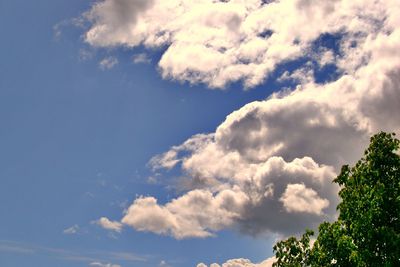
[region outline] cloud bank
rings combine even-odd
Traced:
[[[278,64],[302,56],[310,51],[310,46],[321,34],[345,32],[350,42],[349,50],[354,49],[354,42],[363,41],[367,35],[376,36],[389,17],[394,20],[398,4],[396,0],[357,0],[353,1],[335,0],[330,1],[312,0],[283,0],[279,1],[241,0],[220,1],[214,0],[171,0],[167,1],[161,0],[106,0],[98,2],[83,16],[91,25],[85,35],[85,41],[94,47],[135,47],[140,46],[165,49],[158,64],[163,77],[193,83],[204,83],[213,88],[222,88],[231,82],[242,81],[245,87],[253,87],[262,83]],[[320,60],[322,64],[333,60],[331,51],[321,51]],[[356,53],[352,53],[354,60],[353,65],[340,64],[346,70],[359,65]]]
[[[337,66],[341,76],[333,81],[322,84],[314,80],[313,69],[301,69],[286,73],[280,78],[296,80],[299,84],[296,88],[275,93],[265,100],[250,103],[232,113],[211,133],[196,135],[151,160],[150,164],[156,172],[179,167],[186,178],[181,183],[186,191],[169,202],[160,204],[155,197],[142,197],[135,199],[120,222],[138,230],[172,236],[176,239],[213,236],[220,229],[233,228],[249,234],[271,233],[290,234],[318,225],[321,221],[333,218],[337,201],[337,187],[331,183],[343,163],[353,164],[360,157],[372,134],[381,130],[400,133],[400,65],[400,2],[396,0],[343,0],[321,1],[317,0],[245,1],[240,0],[222,1],[203,0],[189,1],[126,1],[105,0],[97,3],[85,15],[92,23],[85,36],[86,43],[99,47],[138,46],[165,48],[164,52],[158,64],[163,77],[194,83],[204,83],[213,88],[222,88],[232,82],[241,81],[248,88],[261,84],[278,65],[302,57],[316,61],[320,67],[329,64]],[[324,36],[339,36],[337,49],[318,46],[318,39]],[[259,266],[246,263],[230,265],[221,266]]]
[[[353,163],[361,156],[370,135],[380,130],[400,132],[400,123],[397,118],[400,113],[400,56],[395,47],[400,45],[399,31],[398,27],[389,34],[380,34],[373,39],[366,41],[357,53],[369,54],[368,62],[357,69],[354,73],[344,75],[333,82],[321,85],[314,82],[307,82],[290,92],[273,94],[268,100],[253,102],[230,114],[214,133],[196,135],[180,145],[172,147],[169,151],[153,158],[151,164],[155,170],[169,169],[179,165],[186,177],[187,193],[164,205],[158,205],[153,198],[153,208],[168,209],[172,203],[174,208],[171,212],[172,217],[183,221],[175,226],[180,230],[170,231],[164,224],[160,224],[159,232],[149,228],[138,227],[139,219],[132,210],[139,209],[144,212],[149,209],[134,202],[125,217],[125,223],[130,217],[130,225],[139,230],[172,235],[177,238],[192,237],[203,237],[223,228],[234,227],[251,234],[258,234],[263,232],[294,233],[308,227],[315,227],[320,221],[330,219],[335,213],[337,189],[332,182],[342,164]],[[207,213],[208,219],[198,218],[186,211],[203,210],[195,207],[199,202],[204,210],[210,209],[216,213]],[[222,205],[219,199],[228,192],[236,202],[228,205]],[[198,194],[204,195],[209,194],[208,201],[201,201],[197,199]],[[186,223],[193,227],[181,227]],[[186,229],[197,229],[194,233]]]

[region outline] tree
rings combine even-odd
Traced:
[[[277,262],[273,263],[273,267],[297,267],[306,266],[309,255],[311,250],[310,247],[310,237],[314,234],[312,230],[307,230],[300,240],[297,240],[294,236],[287,239],[288,240],[278,242],[273,248],[276,253]]]
[[[342,187],[339,193],[341,201],[337,208],[339,212],[338,220],[332,223],[324,222],[319,227],[319,234],[312,248],[303,246],[310,243],[302,243],[304,234],[301,240],[291,237],[285,241],[280,241],[274,246],[277,262],[272,265],[277,267],[288,266],[345,266],[379,266],[390,267],[400,266],[400,158],[399,152],[400,141],[392,134],[381,132],[371,138],[370,145],[362,157],[354,167],[343,166],[339,175],[334,181]],[[302,251],[302,253],[291,253],[291,251]]]

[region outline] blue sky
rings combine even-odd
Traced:
[[[189,13],[199,8],[186,1],[186,10],[166,19],[175,23],[173,30],[164,25],[164,8],[157,0],[143,8],[140,1],[121,1],[129,11],[124,15],[116,1],[0,1],[0,61],[0,211],[2,215],[0,231],[0,266],[196,266],[199,262],[221,264],[230,259],[245,258],[258,263],[272,255],[272,246],[277,237],[298,233],[303,226],[313,227],[323,220],[333,218],[336,200],[331,182],[340,165],[357,159],[371,134],[379,130],[399,131],[399,123],[394,118],[382,123],[387,114],[399,114],[399,82],[394,73],[399,70],[400,55],[382,44],[395,47],[399,43],[398,23],[388,11],[381,25],[379,11],[366,15],[374,20],[358,21],[350,26],[345,20],[357,17],[356,9],[348,8],[343,1],[338,1],[344,12],[332,11],[329,15],[312,17],[309,30],[277,27],[285,14],[292,12],[294,23],[304,23],[300,13],[310,7],[302,2],[292,10],[286,0],[276,7],[283,12],[270,20],[277,20],[269,26],[277,36],[292,36],[288,39],[265,36],[271,43],[251,43],[257,34],[242,32],[251,51],[260,51],[265,58],[245,56],[232,60],[230,52],[239,54],[246,50],[226,33],[209,33],[209,24],[196,24],[203,14]],[[211,16],[217,29],[240,20],[243,29],[259,11],[269,12],[270,5],[256,1],[246,14],[240,14],[240,0],[226,10],[239,13],[227,22],[215,12]],[[210,210],[217,210],[217,214],[202,214],[200,219],[188,211],[197,207],[183,200],[195,194],[211,195]],[[228,39],[225,49],[218,47],[212,68],[203,50],[218,45]],[[271,185],[255,203],[248,186]],[[220,203],[229,192],[238,201],[233,209]],[[382,9],[395,10],[397,2],[382,1]],[[155,198],[158,204],[144,207],[139,201]],[[160,43],[151,40],[166,33],[173,37]],[[342,17],[343,25],[332,25],[328,19]],[[112,29],[93,35],[88,34],[105,25]],[[192,138],[195,134],[210,134],[204,142]],[[107,217],[114,229],[98,222],[101,217]],[[141,54],[146,62],[134,63],[132,58]],[[314,13],[327,8],[316,1]],[[117,62],[105,67],[100,64],[105,59]],[[184,146],[185,141],[197,142],[194,148]],[[169,1],[170,7],[185,1]],[[142,24],[149,28],[143,32],[137,27]],[[203,0],[204,8],[215,3]],[[182,26],[181,16],[190,18]],[[365,11],[374,5],[367,0]],[[201,43],[214,37],[215,43]],[[76,17],[85,23],[76,26]],[[187,35],[192,26],[196,35]],[[378,70],[380,79],[371,77]],[[177,223],[170,226],[168,216]],[[159,211],[162,217],[151,217]],[[256,67],[243,70],[243,65]],[[314,26],[325,23],[326,28]],[[282,48],[284,52],[270,52]]]

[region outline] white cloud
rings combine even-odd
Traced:
[[[216,231],[231,225],[234,219],[240,215],[245,202],[248,201],[247,196],[242,192],[228,189],[222,191],[215,195],[208,191],[202,190],[194,190],[183,196],[174,200],[166,205],[159,205],[156,199],[151,197],[143,197],[135,200],[128,210],[122,221],[123,223],[131,226],[140,231],[149,231],[161,234],[171,235],[178,239],[193,237],[207,237],[212,235],[211,231]]]
[[[94,57],[93,51],[86,49],[80,49],[79,51],[79,55],[78,57],[80,61],[86,61]]]
[[[79,226],[75,224],[75,225],[72,226],[63,230],[63,233],[66,234],[74,234],[78,233],[78,232],[80,228]]]
[[[326,215],[321,211],[331,204],[330,209],[334,211],[336,188],[331,186],[331,181],[334,175],[333,168],[325,166],[319,166],[310,158],[295,159],[291,162],[287,162],[280,157],[272,157],[264,162],[250,165],[243,162],[239,157],[225,156],[214,150],[196,159],[186,159],[183,164],[187,167],[188,174],[193,175],[193,179],[200,179],[189,184],[195,187],[183,195],[165,204],[159,204],[154,197],[142,197],[135,200],[128,210],[121,222],[133,227],[139,231],[149,231],[159,234],[170,235],[178,239],[194,237],[206,237],[211,236],[217,231],[221,229],[238,226],[244,231],[256,233],[264,231],[291,232],[299,230],[313,221]],[[285,210],[280,199],[285,192],[287,184],[303,182],[309,187],[317,190],[310,196],[306,194],[305,205],[313,204],[313,212],[306,208],[302,210]],[[213,177],[214,183],[201,182],[201,177]],[[325,199],[321,200],[318,194],[323,194]],[[196,189],[200,184],[204,189]]]
[[[326,199],[323,199],[318,196],[317,192],[312,189],[306,188],[304,184],[288,184],[285,190],[280,199],[283,204],[285,208],[288,212],[306,212],[310,213],[321,214],[322,210],[328,206],[330,202]]]
[[[290,81],[294,81],[298,83],[307,83],[314,82],[314,72],[311,65],[307,64],[309,65],[302,68],[297,69],[290,73],[289,71],[285,71],[277,80],[279,82]]]
[[[319,62],[321,66],[323,66],[329,64],[334,64],[335,62],[335,56],[332,50],[325,50],[327,49],[323,50],[321,54],[319,59],[317,59]]]
[[[212,267],[272,267],[273,262],[275,261],[275,257],[270,257],[272,258],[269,258],[260,263],[252,263],[250,260],[246,259],[241,259],[243,258],[229,260],[221,265],[214,263],[209,266]],[[199,267],[206,267],[208,266],[203,263],[200,263],[196,266]]]
[[[102,70],[107,70],[112,68],[116,65],[118,64],[118,59],[114,57],[110,56],[103,59],[99,62],[99,65]]]
[[[132,203],[121,222],[136,229],[181,238],[212,236],[216,231],[226,228],[236,228],[251,234],[270,232],[288,234],[312,227],[335,216],[338,188],[332,182],[342,164],[351,164],[361,157],[370,135],[381,130],[400,133],[400,38],[400,2],[396,0],[357,0],[353,1],[285,0],[263,4],[259,1],[232,0],[227,2],[206,0],[190,1],[154,1],[148,5],[138,5],[140,1],[130,1],[134,11],[134,20],[117,17],[116,1],[106,0],[98,4],[90,11],[92,26],[86,35],[86,41],[95,46],[128,46],[167,47],[159,63],[163,76],[191,82],[203,82],[212,87],[221,87],[232,81],[242,80],[247,87],[259,84],[278,64],[307,53],[322,66],[334,60],[343,75],[335,81],[324,84],[316,84],[308,67],[285,73],[282,78],[296,79],[300,83],[295,89],[275,93],[266,100],[252,102],[233,112],[212,133],[196,135],[151,160],[150,165],[154,171],[179,167],[186,178],[181,181],[186,191],[165,204],[152,197],[140,197]],[[340,32],[340,54],[332,58],[329,51],[322,49],[311,51],[309,45],[324,33],[336,34]],[[262,37],[266,30],[271,30],[269,37]]]
[[[101,217],[100,219],[93,222],[93,223],[97,224],[103,228],[109,230],[111,230],[117,232],[121,232],[122,230],[123,225],[120,222],[116,221],[111,221],[107,218],[105,217]]]
[[[95,262],[91,262],[89,265],[89,266],[100,267],[121,267],[121,265],[108,263]]]
[[[267,232],[292,233],[308,227],[313,227],[323,220],[331,218],[335,213],[337,187],[331,183],[343,164],[352,164],[361,157],[371,135],[379,130],[400,132],[400,123],[397,118],[400,114],[400,52],[395,48],[400,46],[400,21],[389,15],[380,32],[369,35],[356,47],[345,51],[342,60],[349,62],[349,66],[344,75],[335,81],[324,84],[318,84],[306,78],[294,91],[277,92],[265,100],[250,103],[229,115],[223,123],[219,125],[214,133],[197,135],[189,139],[181,145],[175,146],[165,153],[154,157],[150,162],[154,170],[179,166],[192,187],[183,196],[199,188],[217,195],[223,190],[234,188],[245,195],[248,200],[243,202],[243,209],[225,227],[238,227],[242,230],[252,233]]]
[[[133,59],[132,57],[133,63],[138,64],[147,64],[151,63],[151,59],[149,57],[146,53],[141,53],[133,55]]]
[[[311,43],[323,33],[345,32],[350,44],[354,38],[362,42],[370,36],[375,36],[382,22],[397,23],[396,14],[399,4],[397,0],[357,0],[353,1],[339,0],[333,1],[311,0],[291,0],[271,1],[267,4],[260,0],[237,0],[225,1],[203,0],[192,1],[186,0],[173,0],[169,1],[157,0],[149,1],[141,0],[124,1],[104,0],[97,3],[84,15],[91,25],[85,36],[85,40],[92,46],[109,47],[121,46],[126,47],[135,47],[141,45],[151,48],[156,47],[162,48],[167,47],[159,62],[162,77],[195,83],[201,82],[215,88],[222,88],[228,83],[242,80],[246,88],[261,84],[277,65],[284,61],[294,59],[307,53]],[[319,58],[322,64],[326,64],[330,59],[329,52]]]
[[[172,266],[168,264],[167,261],[163,260],[161,260],[159,264],[158,265],[158,266],[163,267],[170,267]]]

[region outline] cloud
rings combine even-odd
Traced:
[[[355,41],[363,42],[368,35],[377,33],[381,26],[389,18],[394,24],[399,3],[394,0],[358,0],[349,2],[345,0],[328,1],[314,0],[283,0],[279,1],[243,0],[220,1],[208,0],[191,1],[185,0],[174,0],[168,1],[158,0],[148,1],[140,0],[128,1],[105,0],[96,3],[84,15],[90,26],[85,35],[85,41],[94,47],[135,47],[142,45],[148,48],[160,48],[164,51],[158,64],[163,77],[193,83],[204,83],[213,88],[222,88],[231,82],[242,81],[245,87],[253,87],[262,83],[278,64],[301,57],[310,52],[311,45],[321,34],[344,32],[349,44]],[[326,50],[318,57],[322,65],[332,61],[331,55]],[[359,58],[354,58],[355,65]],[[347,48],[352,50],[352,44]],[[343,66],[346,70],[349,66]]]
[[[204,175],[214,176],[215,184],[204,184],[202,189],[194,189],[164,205],[158,204],[156,199],[152,197],[142,197],[135,200],[128,210],[121,222],[133,227],[139,231],[149,231],[159,234],[170,235],[178,239],[193,237],[198,237],[202,238],[211,236],[217,231],[228,227],[241,226],[242,230],[255,232],[266,231],[283,232],[299,230],[317,218],[325,217],[321,210],[331,204],[330,209],[334,209],[336,189],[330,185],[334,174],[332,167],[319,166],[310,158],[296,159],[291,162],[287,162],[280,157],[271,157],[265,162],[256,165],[248,166],[234,158],[224,159],[222,155],[216,154],[210,158],[218,150],[205,154],[203,159],[198,159],[192,164],[199,169],[193,170],[200,178]],[[283,209],[281,195],[285,196],[286,184],[304,182],[308,187],[313,188],[324,195],[325,199],[321,199],[315,191],[305,188],[305,196],[300,194],[296,197],[301,198],[305,204],[313,204],[306,210]],[[205,166],[205,160],[215,166]],[[201,174],[199,170],[207,171],[207,174]],[[219,158],[219,162],[215,164],[215,158]],[[237,176],[231,176],[236,170]],[[214,171],[222,172],[214,175]],[[284,204],[289,206],[285,198]],[[217,174],[222,176],[217,178]]]
[[[289,212],[305,212],[310,213],[321,214],[322,210],[326,208],[329,204],[329,201],[327,199],[323,199],[318,196],[317,192],[312,189],[306,188],[304,184],[288,184],[280,200],[285,208]]]
[[[170,265],[166,262],[168,261],[162,260],[161,260],[159,264],[158,265],[158,266],[163,267],[170,267]]]
[[[330,64],[334,64],[335,62],[335,56],[333,50],[323,49],[322,53],[320,53],[319,57],[321,58],[317,59],[317,60],[321,66],[324,66]]]
[[[102,70],[106,70],[111,69],[116,65],[118,64],[118,59],[110,56],[103,59],[99,62],[99,66]]]
[[[87,49],[83,49],[83,48],[79,50],[79,54],[78,57],[80,61],[86,61],[92,58],[93,58],[94,55],[93,52]]]
[[[114,264],[108,263],[95,262],[91,262],[89,265],[89,266],[100,267],[121,267],[121,265]]]
[[[400,112],[400,51],[395,48],[400,46],[400,21],[391,10],[386,10],[387,17],[377,33],[373,25],[369,25],[367,36],[354,47],[347,47],[348,38],[343,35],[342,57],[344,74],[336,80],[325,84],[317,84],[313,79],[305,79],[292,91],[277,92],[265,100],[252,102],[233,112],[211,133],[195,135],[180,145],[173,146],[170,150],[150,160],[150,166],[157,171],[179,167],[184,175],[185,192],[170,202],[159,204],[155,198],[140,199],[131,205],[130,220],[135,221],[139,213],[157,209],[160,215],[159,224],[153,225],[130,223],[135,229],[169,235],[179,238],[208,236],[223,228],[236,228],[246,233],[255,234],[272,232],[284,234],[295,233],[307,227],[316,227],[320,222],[335,217],[338,188],[332,182],[343,164],[352,164],[361,157],[371,135],[379,130],[400,132],[400,123],[398,119]],[[230,191],[238,201],[233,205],[220,205],[220,194]],[[202,212],[198,205],[215,212],[205,213],[205,217],[197,217],[189,211]],[[196,194],[208,196],[206,201],[195,198]],[[141,205],[141,201],[151,201],[151,206]],[[400,10],[399,6],[388,0],[387,5],[391,4]],[[173,212],[169,206],[174,205]]]
[[[8,242],[0,241],[0,252],[12,253],[25,254],[32,254],[36,252],[36,250],[30,247],[21,246],[18,244],[12,242]]]
[[[64,229],[63,232],[65,234],[76,234],[79,230],[80,229],[79,226],[75,224],[76,225],[74,225],[71,227]]]
[[[149,231],[161,234],[166,234],[171,235],[178,239],[193,237],[204,237],[213,236],[209,230],[216,231],[232,224],[234,218],[238,217],[246,201],[248,201],[247,197],[243,192],[232,190],[224,190],[215,195],[208,191],[202,190],[195,190],[165,205],[159,205],[156,199],[151,197],[143,197],[135,200],[128,210],[122,221],[123,223],[131,226],[140,231]]]
[[[105,229],[114,231],[119,233],[120,232],[122,231],[122,227],[123,225],[119,222],[115,221],[111,221],[107,218],[106,217],[102,217],[98,220],[93,222],[93,223],[97,224],[103,228]]]
[[[308,227],[316,227],[321,221],[335,218],[338,188],[332,181],[339,171],[342,164],[352,164],[361,157],[371,135],[380,130],[400,133],[400,37],[400,3],[396,0],[320,1],[316,0],[276,1],[265,4],[260,1],[155,1],[141,9],[135,9],[134,20],[120,19],[114,23],[116,2],[105,0],[92,8],[92,25],[86,35],[86,41],[94,46],[127,46],[166,47],[158,65],[164,77],[192,82],[203,82],[212,87],[222,87],[231,82],[240,80],[248,87],[259,85],[278,64],[302,56],[317,62],[283,74],[282,79],[295,79],[298,84],[295,88],[274,93],[268,99],[252,102],[231,113],[213,132],[195,135],[186,141],[151,159],[149,165],[156,173],[179,167],[183,177],[178,186],[183,192],[164,204],[153,197],[138,197],[131,205],[120,222],[138,230],[171,236],[178,239],[194,237],[203,238],[215,235],[221,229],[232,228],[248,234],[277,233],[285,235],[299,232]],[[322,84],[314,80],[314,69],[333,62],[342,74],[336,80]],[[311,49],[324,34],[333,37],[339,34],[337,51],[323,47]],[[125,30],[119,31],[113,28],[121,26]]]
[[[94,44],[101,46],[106,46],[125,45],[129,38],[129,43],[138,43],[134,40],[141,37],[129,34],[133,26],[136,25],[138,19],[142,12],[146,11],[152,5],[153,1],[143,0],[107,0],[97,2],[92,6],[91,10],[85,13],[84,17],[96,24],[87,32],[86,36],[87,40],[93,40]]]
[[[147,258],[138,255],[131,252],[118,252],[102,251],[80,250],[78,251],[62,249],[63,248],[47,247],[41,246],[36,244],[32,244],[17,242],[10,241],[0,240],[0,251],[10,252],[14,253],[23,254],[38,254],[47,256],[68,261],[85,262],[89,264],[92,263],[92,266],[100,266],[94,264],[102,264],[102,262],[122,261],[127,262],[143,262],[147,261]],[[110,265],[110,267],[116,267],[120,265]]]
[[[132,59],[133,63],[138,64],[147,64],[151,63],[151,60],[146,53],[138,53],[140,54],[135,54]]]
[[[272,257],[270,258],[269,258],[260,263],[253,263],[249,260],[240,258],[241,259],[235,259],[229,260],[221,265],[214,263],[209,266],[212,267],[272,267],[272,265],[276,258]],[[207,265],[203,263],[201,263],[196,266],[198,267],[207,267]]]

